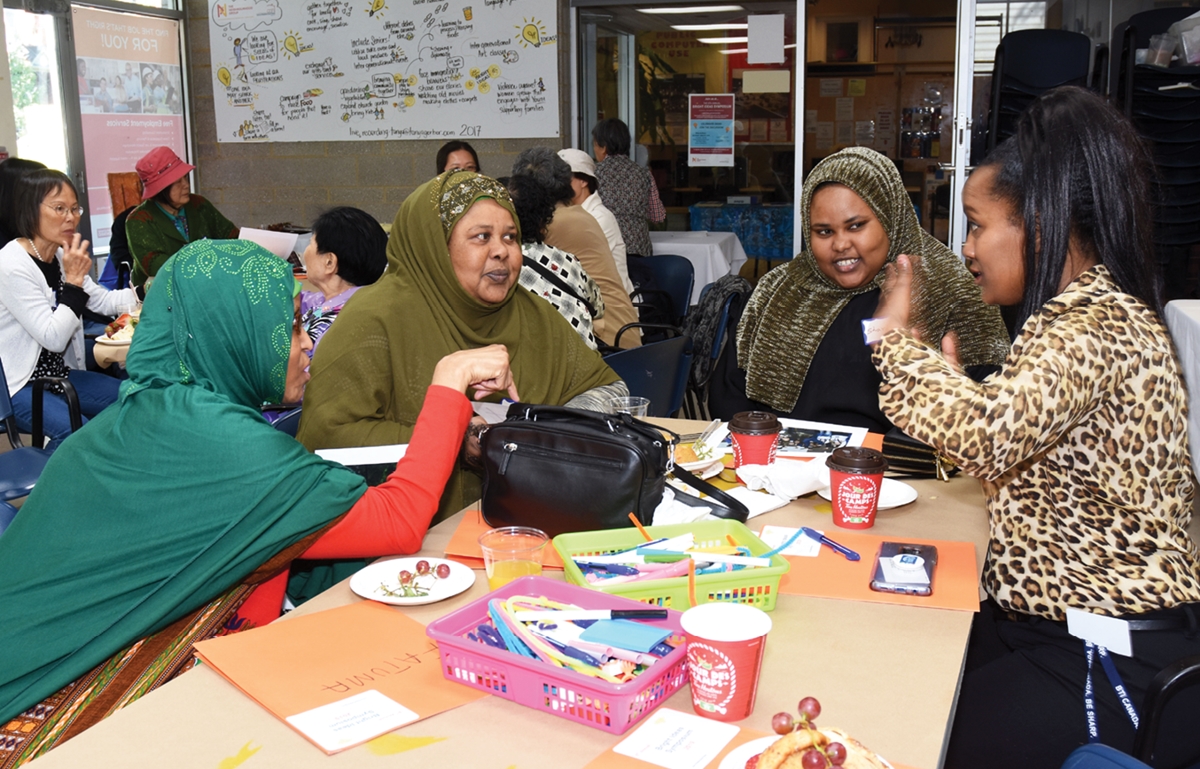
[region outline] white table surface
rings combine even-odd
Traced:
[[[677,254],[685,257],[694,265],[695,279],[691,300],[692,304],[698,303],[703,287],[728,274],[736,273],[747,260],[747,256],[737,236],[727,232],[692,231],[685,232],[666,231],[650,231],[650,237],[655,254]]]
[[[1174,341],[1185,381],[1187,385],[1190,405],[1189,420],[1189,439],[1192,450],[1193,471],[1200,477],[1200,300],[1177,300],[1166,304],[1165,319]]]

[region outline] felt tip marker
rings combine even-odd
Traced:
[[[643,610],[540,610],[516,611],[511,614],[518,621],[524,622],[543,621],[603,620],[612,619],[643,620],[666,620],[669,612],[665,609],[647,609]]]

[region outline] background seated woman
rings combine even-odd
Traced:
[[[78,393],[83,418],[92,418],[117,399],[120,381],[101,373],[85,370],[85,347],[82,315],[86,309],[110,317],[138,303],[134,289],[110,291],[92,281],[89,275],[92,263],[88,245],[76,231],[82,212],[71,179],[58,171],[44,169],[29,171],[18,179],[14,200],[15,224],[18,236],[0,250],[0,352],[18,427],[26,433],[32,430],[32,378],[66,377]],[[43,400],[43,427],[49,439],[47,449],[55,450],[71,431],[66,400],[54,393]]]
[[[969,224],[964,254],[987,303],[1019,308],[1020,331],[1000,372],[978,383],[963,375],[950,354],[944,357],[913,337],[909,296],[920,289],[921,272],[902,256],[878,311],[889,327],[874,355],[884,381],[880,397],[883,410],[905,432],[938,448],[983,483],[992,534],[982,580],[990,598],[976,615],[946,761],[949,768],[1059,767],[1072,749],[1089,741],[1084,689],[1090,666],[1084,641],[1068,632],[1066,618],[1070,609],[1139,622],[1130,628],[1133,656],[1111,656],[1133,706],[1141,708],[1146,687],[1161,669],[1183,657],[1200,653],[1200,555],[1188,534],[1194,491],[1187,431],[1187,393],[1165,324],[1160,317],[1160,292],[1151,236],[1149,156],[1130,124],[1102,98],[1080,88],[1061,88],[1043,95],[1018,119],[1017,132],[972,174],[962,196]],[[1200,733],[1194,728],[1200,693],[1192,687],[1171,700],[1156,747],[1155,766],[1191,766],[1200,754]],[[1130,752],[1136,730],[1098,662],[1091,673],[1100,741]]]
[[[309,290],[301,293],[301,321],[315,348],[342,308],[360,287],[376,282],[387,268],[387,236],[376,220],[366,212],[352,207],[339,207],[326,212],[317,218],[312,226],[312,236],[303,255]]]
[[[204,239],[228,239],[237,237],[240,229],[227,219],[206,199],[191,192],[187,175],[195,168],[180,159],[170,148],[164,146],[153,149],[134,166],[143,185],[143,202],[128,215],[126,222],[128,245],[133,257],[132,283],[137,287],[144,286],[158,271],[166,261],[187,243]]]
[[[605,410],[610,397],[628,394],[625,385],[562,319],[551,305],[517,286],[522,262],[520,234],[509,194],[497,181],[468,171],[445,172],[414,191],[400,207],[388,243],[389,270],[378,282],[359,291],[328,332],[314,361],[298,437],[310,449],[409,442],[420,406],[421,389],[437,361],[448,353],[490,344],[504,344],[511,355],[515,380],[526,402]],[[464,466],[451,476],[438,513],[449,516],[479,498],[480,480]]]
[[[573,255],[544,242],[546,229],[554,215],[558,201],[554,193],[529,176],[518,176],[502,180],[511,195],[522,235],[523,264],[519,278],[520,286],[551,303],[591,349],[597,349],[593,321],[605,313],[604,299],[599,288]]]
[[[63,742],[194,664],[191,644],[213,636],[264,624],[278,617],[292,559],[387,555],[418,551],[472,412],[464,390],[517,396],[502,346],[453,353],[435,363],[410,451],[383,485],[367,489],[360,476],[311,454],[258,417],[258,406],[265,400],[301,399],[307,378],[309,341],[298,321],[297,285],[286,262],[247,241],[207,241],[186,246],[159,276],[169,290],[151,290],[128,359],[129,377],[118,404],[87,425],[53,457],[32,495],[0,541],[0,602],[7,616],[0,626],[0,747],[0,760],[5,766],[24,762]]]
[[[998,310],[984,305],[959,257],[921,229],[897,168],[889,158],[866,148],[847,148],[821,161],[804,183],[801,205],[805,250],[790,262],[767,273],[754,289],[738,328],[737,338],[727,345],[711,382],[710,409],[715,417],[727,419],[738,411],[757,408],[794,418],[855,426],[886,433],[892,425],[878,406],[879,377],[864,341],[861,322],[875,314],[884,267],[901,253],[922,254],[923,289],[915,300],[914,323],[933,340],[953,331],[958,337],[961,360],[968,366],[999,365],[1009,342]]]
[[[468,142],[457,140],[445,143],[439,150],[436,157],[436,174],[439,175],[447,171],[456,170],[462,170],[482,173],[482,169],[476,152]]]

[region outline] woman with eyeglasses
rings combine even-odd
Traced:
[[[82,316],[85,308],[110,317],[139,300],[134,289],[110,291],[94,282],[88,274],[92,265],[88,242],[76,231],[83,211],[70,178],[58,171],[42,168],[28,173],[18,181],[14,204],[14,221],[17,237],[0,250],[0,355],[19,430],[32,432],[32,380],[45,377],[66,378],[75,389],[85,421],[117,399],[120,380],[84,369],[84,340]],[[43,404],[43,427],[50,441],[46,448],[53,451],[70,433],[69,411],[60,386],[50,386]]]

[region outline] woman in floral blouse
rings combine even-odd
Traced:
[[[649,235],[648,221],[660,222],[665,219],[665,211],[650,173],[630,158],[631,138],[629,130],[624,122],[614,117],[598,122],[592,131],[593,145],[600,198],[617,219],[628,254],[648,256],[653,253]]]

